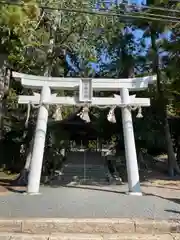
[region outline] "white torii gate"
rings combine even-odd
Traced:
[[[48,118],[48,110],[47,106],[52,104],[69,105],[89,104],[91,106],[102,106],[121,107],[122,113],[122,118],[126,158],[129,190],[129,194],[134,195],[142,195],[140,187],[138,166],[133,127],[131,112],[131,107],[150,106],[150,98],[138,98],[134,95],[129,96],[129,91],[138,91],[146,89],[150,83],[152,83],[156,80],[156,76],[150,76],[137,78],[119,79],[92,79],[70,78],[50,77],[38,76],[13,72],[13,76],[16,80],[20,80],[22,85],[27,88],[36,89],[41,89],[41,94],[35,92],[33,96],[19,96],[18,103],[21,104],[39,104],[39,109],[35,133],[29,177],[28,182],[27,193],[32,194],[39,194],[40,180],[42,167],[45,142]],[[51,94],[51,89],[55,90],[59,89],[70,90],[77,90],[79,87],[79,98],[75,97],[57,97],[56,94]],[[120,96],[115,94],[113,98],[97,97],[93,97],[93,90],[98,91],[120,91]]]

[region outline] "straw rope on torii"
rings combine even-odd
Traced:
[[[91,105],[89,104],[77,104],[76,106],[82,107],[82,109],[81,111],[77,113],[77,117],[78,116],[87,123],[91,121],[89,116],[89,112]],[[56,105],[56,108],[52,117],[55,121],[60,121],[63,119],[62,114],[62,105]],[[107,115],[107,120],[112,123],[116,123],[115,110],[117,106],[112,106],[114,107],[111,107]],[[27,110],[27,115],[25,123],[25,128],[26,126],[27,128],[30,115],[31,106],[36,109],[40,107],[40,104],[36,105],[30,102],[29,102]],[[142,109],[141,106],[139,106],[133,107],[129,105],[129,109],[133,111],[138,110],[137,118],[141,118],[143,117],[142,113]],[[104,109],[109,108],[109,106],[95,106],[100,109]]]
[[[89,115],[89,106],[85,105],[80,112],[77,113],[77,117],[78,116],[83,120],[88,123],[91,121]],[[55,121],[60,121],[64,118],[62,118],[62,114],[61,105],[59,107],[57,104],[56,109],[53,115],[54,116],[52,116]],[[107,115],[107,120],[112,123],[116,123],[115,113],[114,112],[116,108],[116,106],[111,108],[110,109]],[[143,117],[142,113],[142,109],[139,105],[139,107],[132,108],[130,105],[129,107],[130,109],[134,111],[137,109],[138,109],[138,113],[136,117],[138,118],[142,118]],[[28,106],[27,115],[25,123],[25,128],[26,126],[27,128],[30,115],[31,104],[29,102]],[[36,109],[40,107],[40,105],[36,105],[38,106],[32,104],[33,108],[37,108]],[[104,106],[106,107],[97,107],[101,109],[109,108],[109,106]]]
[[[78,113],[79,117],[86,122],[90,122],[89,111],[89,107],[107,108],[111,108],[107,116],[108,121],[116,122],[114,111],[116,107],[121,107],[124,138],[128,177],[129,191],[132,195],[142,195],[140,188],[138,167],[134,136],[133,124],[132,120],[131,111],[138,109],[138,117],[142,117],[141,107],[150,106],[150,99],[146,98],[136,98],[136,95],[130,95],[128,91],[138,91],[146,89],[149,83],[153,83],[157,76],[150,76],[137,78],[119,79],[99,79],[94,78],[90,79],[74,78],[56,78],[45,76],[37,76],[19,73],[13,73],[14,78],[21,80],[22,86],[35,89],[41,89],[41,94],[35,92],[33,96],[19,96],[18,104],[28,104],[38,108],[38,115],[35,133],[30,170],[27,190],[29,194],[37,194],[39,191],[41,171],[42,167],[45,141],[47,126],[49,105],[58,105],[60,109],[56,109],[55,118],[61,118],[61,106],[78,106],[82,108]],[[50,90],[55,90],[59,89],[66,90],[76,90],[79,86],[79,98],[66,96],[62,97],[58,97],[56,94],[52,94]],[[93,97],[93,91],[116,91],[119,89],[121,95],[114,95],[114,97]],[[30,109],[29,111],[28,116],[30,113]],[[88,84],[89,90],[87,87]]]

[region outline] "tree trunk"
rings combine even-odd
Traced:
[[[173,144],[170,132],[169,124],[168,122],[167,115],[164,120],[164,128],[166,141],[168,157],[168,168],[169,176],[172,177],[174,176],[174,171],[175,169],[177,173],[180,173],[180,170],[178,165],[176,159],[174,151]]]
[[[31,161],[32,154],[33,144],[33,140],[35,139],[32,139],[30,143],[29,148],[28,146],[25,156],[26,154],[26,160],[25,165],[23,169],[20,173],[19,176],[12,182],[15,184],[22,186],[22,185],[25,186],[28,184],[28,177]]]
[[[168,158],[168,170],[171,177],[174,176],[174,169],[179,175],[180,173],[180,169],[178,165],[177,160],[175,156],[172,139],[171,136],[168,120],[167,116],[166,103],[166,99],[165,99],[163,90],[161,84],[161,72],[159,66],[159,56],[158,49],[156,43],[156,31],[151,27],[150,26],[151,34],[151,43],[154,53],[153,72],[156,73],[157,77],[157,90],[158,98],[161,108],[163,120],[165,137],[166,141],[167,150]]]
[[[180,165],[180,136],[178,136],[177,141],[176,147],[176,151],[177,155],[176,156],[178,165]]]
[[[29,147],[27,151],[27,154],[26,161],[24,169],[28,170],[29,172],[30,167],[32,154],[33,146],[33,140],[32,140]]]
[[[2,124],[2,120],[4,113],[3,109],[3,105],[2,101],[4,96],[4,94],[7,90],[9,86],[10,74],[8,75],[9,72],[7,70],[7,59],[8,55],[6,54],[0,54],[0,140],[2,137],[2,128],[3,128]]]

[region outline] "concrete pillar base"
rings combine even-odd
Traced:
[[[39,192],[37,193],[30,193],[26,192],[22,195],[36,196],[34,195],[40,195],[43,194]]]
[[[133,196],[143,196],[142,192],[129,192],[126,194]]]

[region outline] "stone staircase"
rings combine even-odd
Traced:
[[[180,240],[180,224],[177,222],[160,220],[160,221],[154,220],[138,219],[134,220],[130,219],[36,219],[30,218],[32,219],[0,219],[0,240],[68,240]]]
[[[108,174],[108,170],[105,165],[104,160],[100,153],[96,152],[70,152],[67,157],[67,161],[65,162],[60,180],[60,184],[87,184],[89,185],[108,184],[107,178]]]
[[[88,184],[93,185],[102,184],[106,184],[108,183],[107,178],[107,174],[105,171],[105,167],[96,165],[97,166],[89,165],[85,165],[87,166],[81,165],[77,165],[75,166],[70,164],[66,164],[62,173],[63,174],[61,180],[62,178],[62,183],[67,184],[75,183],[78,184]]]

